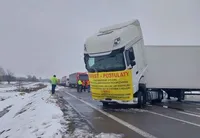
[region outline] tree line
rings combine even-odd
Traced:
[[[17,81],[21,81],[34,82],[38,82],[39,80],[36,76],[32,75],[34,76],[30,75],[27,75],[27,77],[16,77],[13,72],[7,69],[8,70],[6,70],[1,67],[0,68],[0,82],[4,81],[8,82],[9,85],[10,82]]]

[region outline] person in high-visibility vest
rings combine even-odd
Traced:
[[[77,92],[81,91],[82,93],[82,81],[80,80],[78,80],[77,91]]]
[[[56,75],[55,75],[49,80],[51,80],[52,88],[52,96],[55,92],[55,89],[58,82],[58,78],[57,80]]]

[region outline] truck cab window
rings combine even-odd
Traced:
[[[129,49],[125,51],[125,55],[127,63],[127,66],[132,65],[132,67],[135,63],[135,57],[133,48],[132,47],[130,48]]]
[[[85,62],[88,72],[97,72],[95,71],[102,72],[114,71],[125,70],[126,68],[124,58],[124,48],[120,48],[122,49],[113,50],[110,54],[101,56],[97,56],[91,57],[87,54],[83,55],[85,56]]]
[[[95,63],[95,58],[91,58],[93,57],[89,58],[88,63],[88,64],[91,68]]]

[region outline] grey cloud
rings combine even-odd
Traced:
[[[4,67],[12,70],[17,74],[35,74],[39,76],[46,77],[56,74],[60,77],[76,71],[85,71],[83,60],[83,45],[86,38],[96,32],[99,28],[116,23],[118,23],[136,18],[140,20],[144,36],[145,44],[200,44],[200,30],[199,26],[200,22],[200,18],[198,14],[200,11],[199,7],[200,3],[198,0],[153,0],[149,1],[145,0],[103,0],[99,1],[89,0],[38,0],[22,0],[16,1],[14,0],[6,1],[0,1],[0,54],[0,65]]]

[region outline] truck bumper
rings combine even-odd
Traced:
[[[114,100],[96,100],[96,101],[109,103],[122,104],[137,104],[138,102],[138,98],[134,98],[133,101],[128,101]]]

